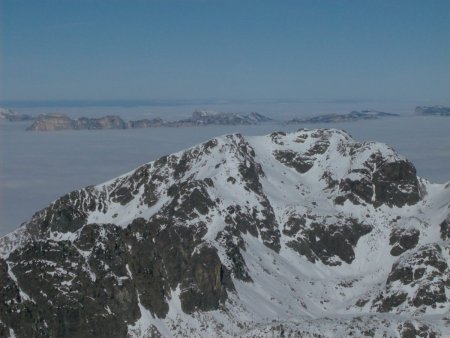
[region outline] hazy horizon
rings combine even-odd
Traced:
[[[302,118],[334,113],[345,114],[353,111],[370,110],[407,115],[415,115],[416,106],[437,105],[450,105],[450,100],[437,102],[433,101],[403,100],[324,100],[313,99],[295,100],[211,100],[79,100],[25,101],[4,103],[0,101],[0,107],[10,108],[18,112],[35,116],[42,114],[58,112],[73,118],[84,117],[99,117],[109,115],[117,115],[126,120],[160,117],[166,120],[176,120],[190,117],[194,110],[209,110],[227,113],[236,113],[247,114],[253,112],[257,112],[280,122],[296,118]]]

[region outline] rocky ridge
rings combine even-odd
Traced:
[[[346,122],[362,120],[370,120],[382,118],[387,117],[399,116],[399,114],[368,110],[364,110],[360,111],[351,111],[350,113],[342,114],[336,114],[338,113],[321,115],[309,118],[305,118],[301,119],[299,118],[295,118],[286,122],[288,124],[311,123],[329,123]]]
[[[0,336],[31,337],[132,337],[183,336],[187,337],[234,336],[254,337],[267,336],[341,337],[354,336],[436,337],[450,335],[449,223],[450,185],[432,184],[417,177],[414,166],[388,146],[372,142],[359,143],[342,131],[331,129],[301,130],[295,133],[278,132],[259,137],[244,137],[238,133],[216,138],[184,151],[160,158],[106,183],[71,192],[35,214],[31,220],[0,240]]]
[[[84,117],[73,119],[61,113],[55,113],[40,115],[27,130],[34,131],[78,130],[116,129],[150,128],[159,127],[185,127],[211,125],[252,125],[270,121],[272,120],[258,113],[252,113],[245,115],[234,113],[221,113],[203,110],[199,111],[195,110],[191,118],[174,121],[165,121],[161,118],[145,119],[130,121],[125,121],[118,116],[107,116],[99,118],[90,118]]]
[[[47,131],[70,130],[87,130],[110,129],[121,129],[151,127],[161,125],[161,119],[147,120],[149,119],[126,122],[118,116],[106,116],[98,118],[90,118],[84,117],[73,119],[61,113],[51,113],[38,116],[38,117],[31,126],[27,128],[27,130],[34,131]]]

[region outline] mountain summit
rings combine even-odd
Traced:
[[[71,192],[40,211],[14,232],[0,239],[0,336],[31,337],[194,337],[237,336],[250,337],[273,336],[329,337],[366,336],[434,337],[450,335],[450,272],[449,268],[450,242],[450,184],[432,184],[416,176],[415,166],[388,146],[373,142],[358,143],[343,131],[331,129],[303,130],[293,133],[276,132],[266,136],[248,137],[236,134],[219,137],[184,151],[160,158],[106,183]]]

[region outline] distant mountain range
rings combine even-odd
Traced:
[[[56,113],[40,115],[27,130],[38,131],[73,130],[81,130],[86,129],[90,130],[101,129],[119,129],[142,128],[165,127],[183,127],[213,125],[251,125],[271,121],[271,119],[257,113],[252,113],[244,115],[233,113],[222,113],[204,110],[195,110],[191,118],[174,121],[165,121],[160,118],[136,120],[134,121],[125,121],[118,116],[107,116],[99,118],[88,118],[84,117],[75,119],[70,118],[64,114]]]
[[[416,176],[414,165],[387,145],[374,142],[358,142],[345,132],[334,129],[301,130],[294,133],[275,132],[269,135],[249,137],[233,134],[215,138],[191,148],[156,160],[107,182],[68,193],[37,213],[14,232],[0,238],[0,337],[81,337],[85,338],[160,337],[394,337],[450,337],[450,184],[433,184]]]
[[[445,116],[450,116],[450,107],[440,106],[417,106],[415,110],[416,113],[422,115],[426,115]]]
[[[26,130],[37,131],[74,130],[122,129],[166,127],[186,127],[216,125],[255,125],[275,120],[258,113],[254,112],[248,114],[216,112],[209,110],[195,110],[190,118],[173,121],[166,121],[161,118],[145,119],[126,121],[119,116],[106,116],[98,118],[83,117],[74,119],[62,113],[55,113],[43,114],[36,117],[16,112],[10,109],[0,108],[0,119],[5,119],[9,121],[19,121],[34,120],[33,124]],[[358,121],[359,120],[371,120],[389,117],[399,116],[399,114],[370,110],[361,110],[348,113],[341,113],[327,114],[304,118],[295,118],[285,122],[285,124],[333,123]],[[417,114],[435,116],[450,116],[450,107],[440,106],[419,106],[414,109]]]
[[[195,110],[190,118],[173,121],[166,121],[160,118],[136,120],[137,121],[125,121],[118,116],[107,116],[99,118],[88,118],[84,117],[76,119],[72,119],[63,114],[56,113],[41,115],[34,122],[27,130],[38,131],[73,130],[78,130],[87,129],[91,130],[100,129],[119,129],[142,128],[167,127],[185,127],[215,125],[256,125],[262,123],[273,121],[273,120],[261,114],[253,112],[245,115],[236,113],[223,113],[206,110]],[[387,117],[398,116],[398,114],[367,110],[361,111],[353,111],[347,114],[332,114],[322,115],[310,118],[300,119],[295,119],[285,122],[286,124],[325,123],[346,122],[355,121],[363,119],[369,120]]]
[[[370,119],[376,119],[380,118],[385,117],[399,116],[399,114],[389,113],[376,111],[366,110],[360,111],[353,111],[349,113],[345,114],[329,114],[321,115],[309,118],[298,119],[298,118],[293,119],[287,122],[287,124],[302,123],[328,123],[345,122]]]

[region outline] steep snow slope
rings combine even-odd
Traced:
[[[272,336],[287,335],[313,337],[381,336],[450,335],[449,312],[450,284],[449,269],[450,185],[436,185],[416,177],[414,166],[387,145],[376,143],[358,143],[342,130],[320,129],[245,138],[238,134],[219,137],[187,150],[160,159],[103,184],[72,192],[38,213],[25,225],[0,240],[0,281],[3,303],[0,308],[0,335],[35,336],[123,337],[174,336]]]

